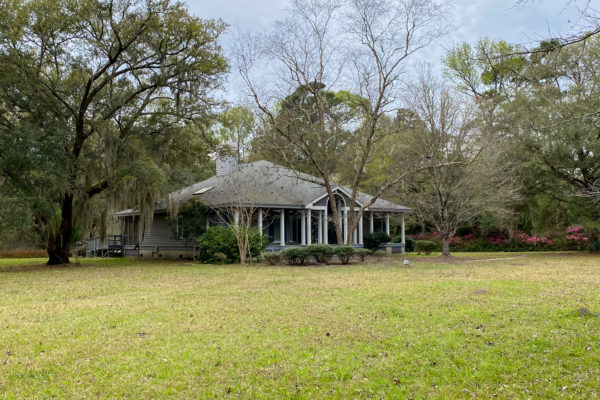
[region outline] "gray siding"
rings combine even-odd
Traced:
[[[328,200],[328,196],[326,196],[313,204],[315,205],[313,206],[323,206],[323,207],[327,205]]]
[[[170,250],[192,248],[194,247],[194,239],[181,239],[175,238],[175,233],[173,229],[173,222],[165,215],[155,215],[152,224],[146,231],[143,241],[140,232],[139,237],[140,245],[142,249],[146,249],[159,247],[160,250]]]

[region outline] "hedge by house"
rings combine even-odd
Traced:
[[[314,257],[315,261],[320,264],[328,264],[335,253],[335,251],[333,247],[327,244],[312,244],[306,248],[308,255]]]
[[[337,246],[335,249],[335,254],[337,255],[343,265],[349,264],[350,260],[355,253],[355,249],[351,246]]]
[[[283,259],[290,265],[304,265],[306,259],[309,255],[306,248],[289,248],[282,251],[281,254]]]
[[[387,243],[391,240],[389,236],[384,232],[376,232],[365,235],[363,240],[364,242],[364,247],[374,251],[378,250],[381,244]]]
[[[215,226],[209,229],[197,239],[198,257],[202,262],[219,264],[224,263],[236,263],[240,261],[239,249],[234,231],[231,227]],[[257,228],[252,228],[249,233],[250,248],[249,249],[249,257],[259,257],[265,251],[268,240],[267,235],[261,235]]]

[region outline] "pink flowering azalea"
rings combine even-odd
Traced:
[[[460,241],[462,241],[460,237],[453,237],[448,239],[449,244],[458,244],[462,242]]]
[[[574,226],[567,228],[567,233],[580,233],[584,230],[584,226]]]

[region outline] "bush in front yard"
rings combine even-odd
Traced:
[[[290,265],[303,265],[308,255],[306,248],[289,248],[281,252],[282,258]]]
[[[436,243],[432,241],[421,240],[417,240],[415,243],[415,248],[417,252],[422,253],[429,254],[436,249]]]
[[[197,246],[200,260],[205,263],[236,263],[240,261],[239,249],[234,231],[231,227],[215,226],[209,228],[206,232],[197,239]],[[258,257],[265,250],[268,239],[265,235],[261,235],[257,228],[252,228],[249,234],[250,247],[249,252],[250,257]]]
[[[364,248],[360,248],[355,250],[355,254],[359,257],[360,261],[363,262],[367,256],[371,255],[372,252],[369,250]]]
[[[263,254],[263,257],[264,261],[270,265],[276,265],[282,262],[282,256],[280,252],[272,251],[274,252],[267,252]]]
[[[335,253],[334,248],[327,244],[311,244],[306,249],[308,255],[314,257],[316,262],[320,264],[328,264]]]
[[[381,244],[390,242],[390,236],[383,232],[376,232],[366,235],[364,238],[364,247],[374,251],[378,250]]]
[[[341,263],[345,265],[348,264],[351,258],[355,253],[355,249],[351,246],[337,246],[335,249],[335,253],[338,257],[340,259]]]

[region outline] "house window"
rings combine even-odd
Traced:
[[[385,218],[375,217],[374,220],[374,232],[385,232],[386,230],[386,220]]]

